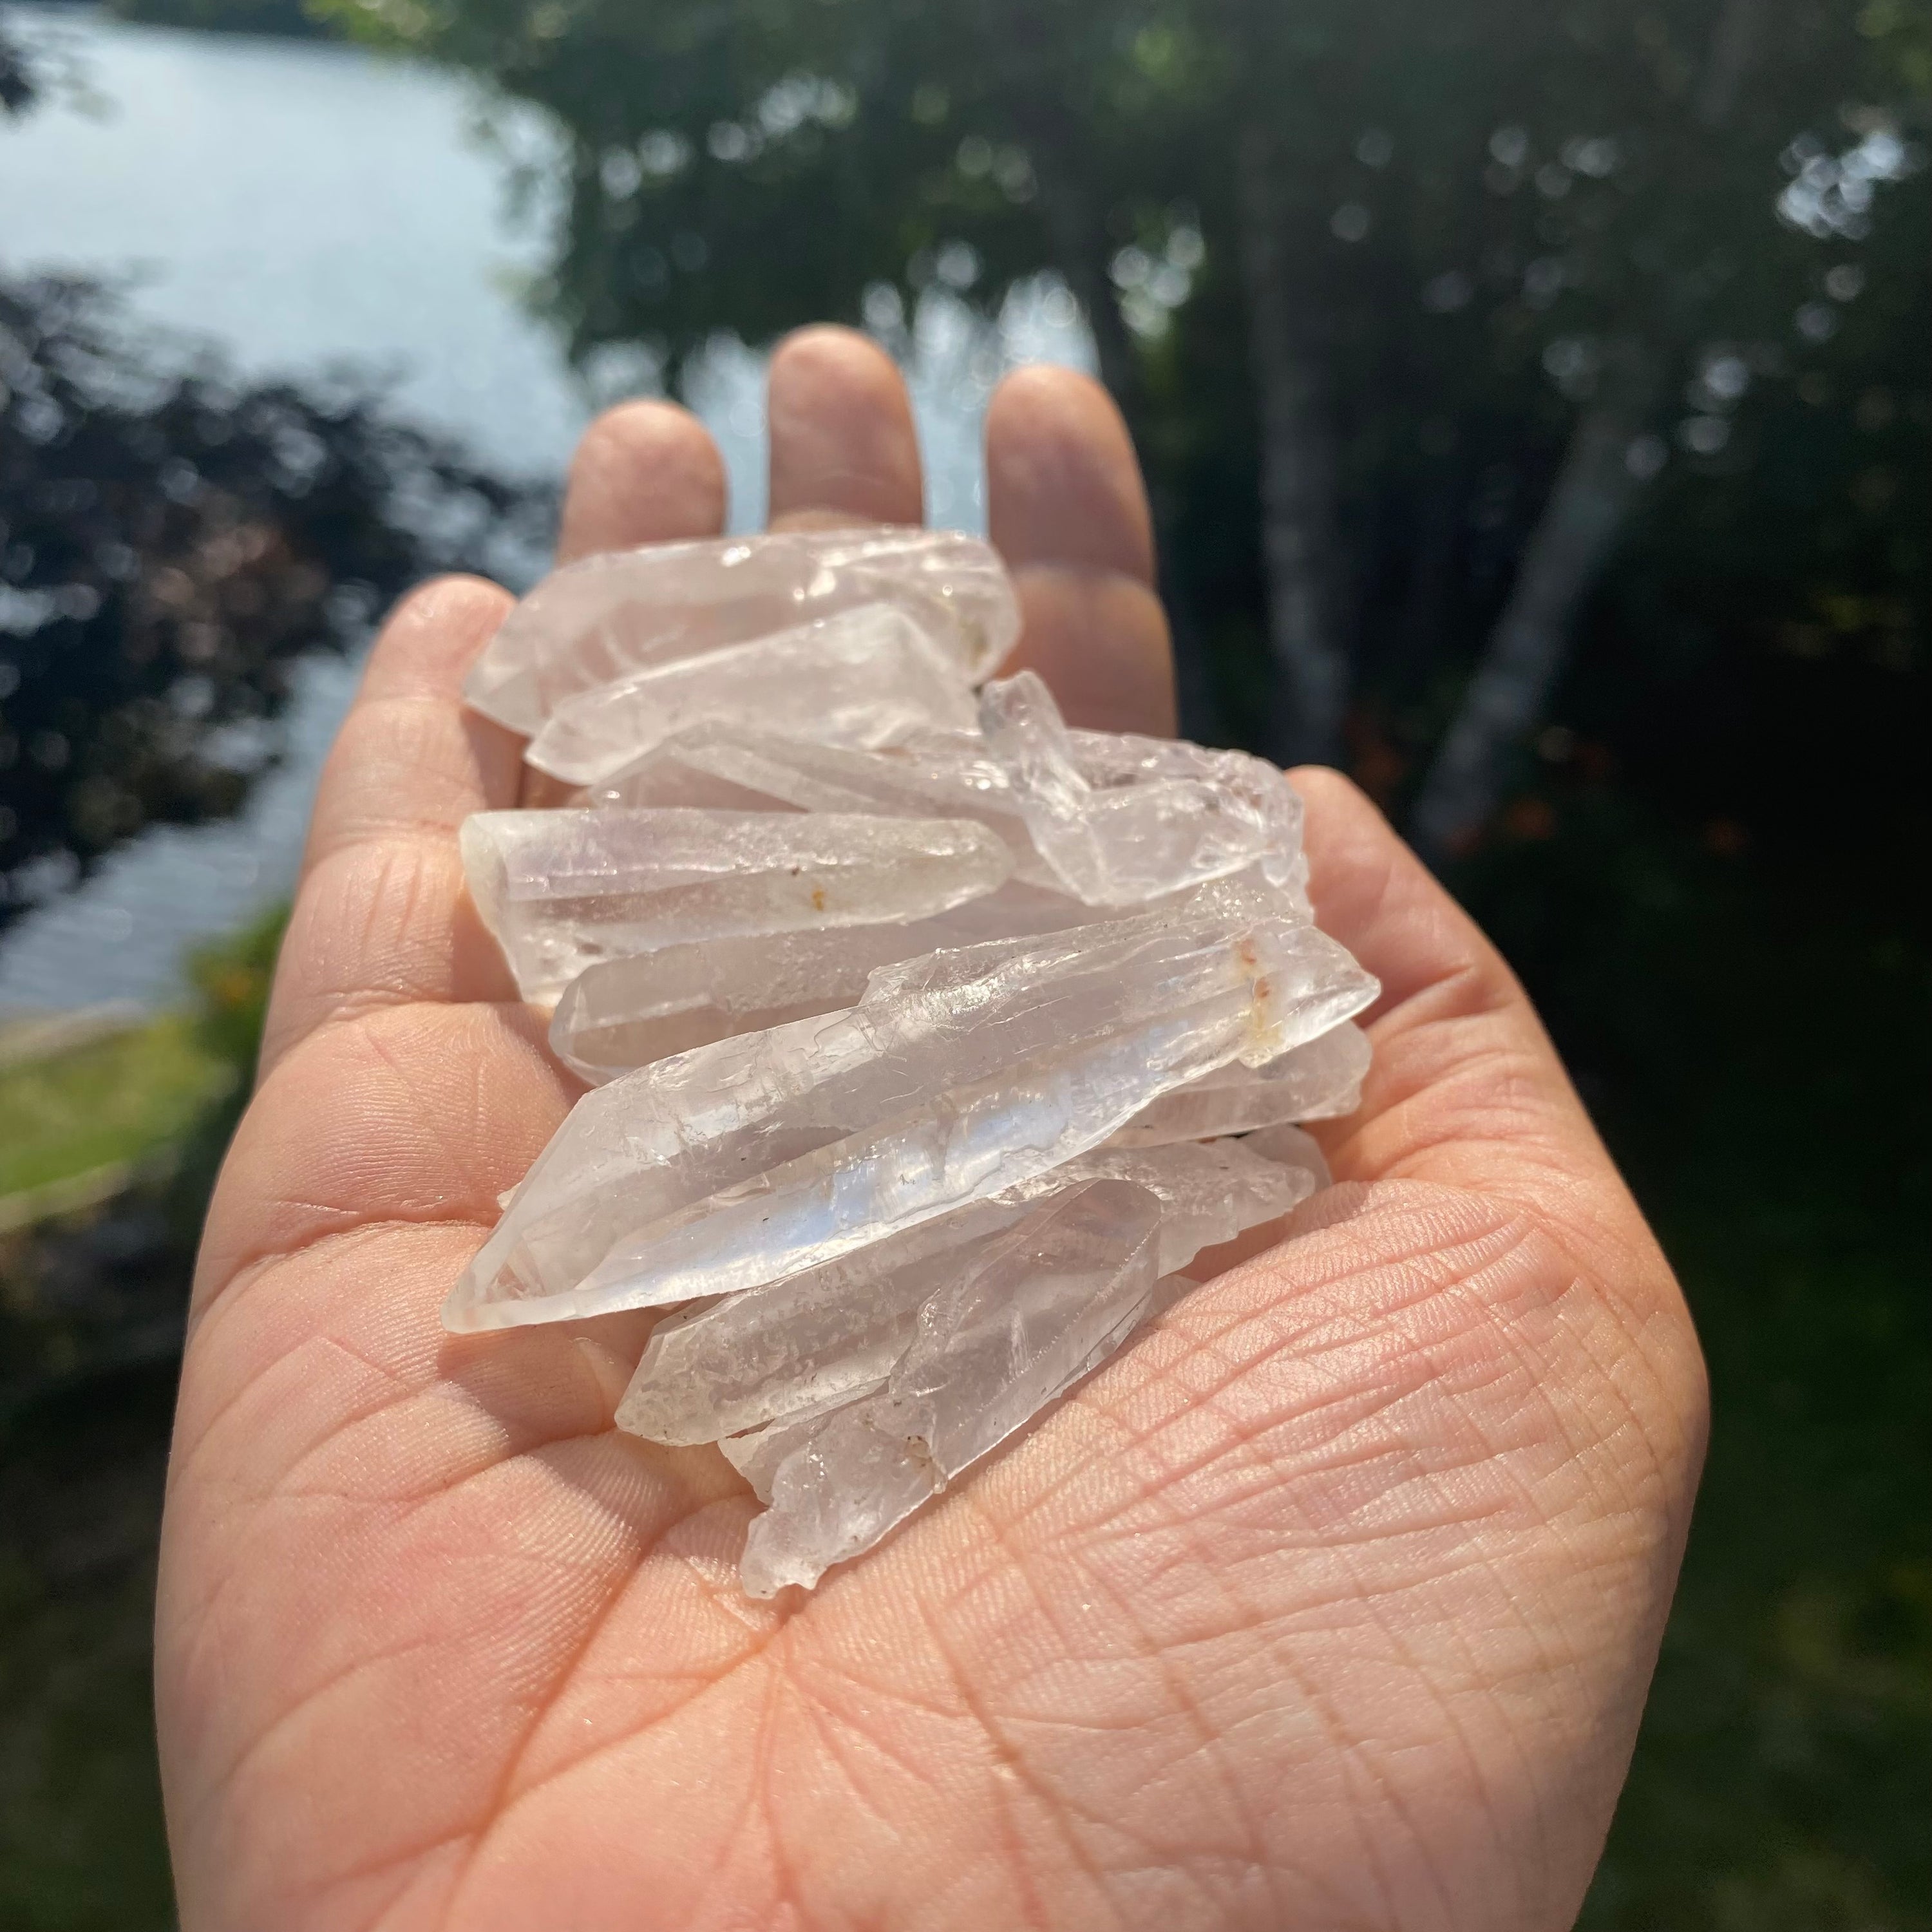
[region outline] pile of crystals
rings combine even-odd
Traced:
[[[460,838],[471,895],[530,1001],[553,1004],[555,1052],[591,1085],[531,1169],[446,1306],[447,1326],[467,1331],[640,1309],[664,1310],[616,1413],[619,1426],[664,1444],[716,1442],[770,1507],[752,1523],[740,1574],[748,1593],[768,1597],[862,1552],[1120,1348],[1141,1323],[1188,1289],[1196,1256],[1283,1214],[1324,1181],[1320,1154],[1293,1123],[1353,1110],[1370,1049],[1352,1021],[1377,986],[1310,916],[1298,796],[1274,767],[1240,753],[1069,728],[1033,674],[988,682],[1019,628],[1012,586],[986,544],[950,533],[873,528],[655,547],[590,558],[554,572],[513,612],[471,676],[469,702],[529,738],[528,763],[579,792],[567,807],[476,814]]]

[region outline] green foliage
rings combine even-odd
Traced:
[[[1878,0],[1862,10],[1803,0],[1599,0],[1558,9],[1501,0],[1472,8],[1256,7],[1241,0],[969,0],[961,4],[779,0],[726,9],[677,0],[530,7],[515,0],[322,0],[346,30],[457,63],[553,115],[567,134],[562,217],[539,299],[582,355],[642,343],[674,370],[720,329],[757,341],[812,319],[868,320],[889,337],[923,291],[945,290],[992,311],[1018,277],[1055,269],[1081,298],[1148,460],[1197,727],[1265,743],[1273,671],[1264,644],[1258,443],[1238,165],[1244,128],[1270,134],[1288,286],[1320,380],[1336,456],[1338,554],[1324,560],[1358,692],[1354,732],[1363,773],[1399,803],[1418,777],[1497,616],[1579,412],[1611,400],[1648,437],[1637,460],[1670,465],[1603,596],[1628,601],[1690,518],[1729,522],[1763,603],[1802,605],[1820,546],[1756,517],[1759,499],[1799,476],[1805,506],[1853,502],[1888,544],[1919,546],[1911,454],[1887,485],[1809,395],[1887,390],[1897,440],[1922,451],[1932,404],[1914,346],[1932,217],[1918,151],[1928,115],[1926,0]],[[1876,559],[1839,586],[1858,598],[1891,596],[1916,650],[1926,632],[1922,587]]]

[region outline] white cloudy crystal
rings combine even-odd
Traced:
[[[1202,759],[1187,770],[1156,770],[1149,759],[1123,760],[1097,784],[1088,775],[1074,740],[1044,682],[1030,671],[988,685],[980,694],[980,724],[989,748],[1006,770],[1035,846],[1072,892],[1089,903],[1126,905],[1274,860],[1286,878],[1298,827],[1292,820],[1292,790],[1269,812],[1250,785],[1226,783],[1224,772]]]
[[[1238,1057],[1257,1064],[1328,1030],[1372,1000],[1376,985],[1338,945],[1304,923],[1253,914],[1238,892],[1190,916],[1150,915],[1043,937],[943,952],[879,969],[857,1008],[694,1048],[594,1090],[579,1102],[529,1174],[445,1308],[452,1328],[495,1327],[670,1303],[744,1288],[818,1264],[1048,1170],[1105,1140],[1157,1096]]]
[[[990,1244],[971,1268],[942,1286],[920,1308],[910,1345],[881,1390],[836,1413],[778,1464],[771,1478],[771,1508],[752,1522],[740,1568],[747,1594],[764,1598],[788,1585],[814,1586],[828,1567],[866,1550],[967,1467],[998,1445],[1118,1346],[1144,1314],[1156,1281],[1160,1203],[1149,1191],[1122,1180],[1100,1178],[1054,1196]]]
[[[1369,1040],[1359,1027],[1346,1023],[1259,1067],[1234,1063],[1156,1100],[1115,1136],[1118,1144],[1148,1146],[1242,1133],[1282,1124],[1340,1116],[1355,1111],[1371,1057]]]
[[[1011,868],[1006,847],[982,826],[966,820],[666,809],[489,812],[472,815],[462,826],[460,844],[471,895],[482,920],[501,944],[526,998],[554,1000],[577,975],[597,961],[680,943],[926,917],[998,888]]]
[[[874,603],[695,658],[673,659],[559,702],[525,752],[530,764],[574,785],[598,784],[668,736],[702,722],[724,720],[768,729],[788,728],[830,741],[866,746],[886,743],[918,729],[968,724],[974,716],[971,691],[956,664],[915,616],[890,605]]]
[[[975,683],[994,670],[1018,635],[1018,614],[1011,585],[997,556],[984,542],[955,532],[878,526],[663,544],[588,557],[550,573],[508,615],[466,681],[465,697],[472,706],[524,735],[534,735],[564,700],[657,664],[695,656],[868,604],[888,602],[913,614],[948,652],[962,678]],[[814,698],[800,694],[801,712],[808,713]]]
[[[713,1439],[779,1420],[799,1421],[872,1389],[888,1373],[910,1340],[914,1317],[936,1279],[964,1264],[1046,1195],[1097,1178],[1126,1179],[1147,1189],[1161,1204],[1157,1264],[1162,1274],[1184,1269],[1200,1251],[1286,1214],[1314,1190],[1316,1176],[1304,1165],[1280,1165],[1231,1142],[1211,1146],[1184,1144],[1145,1150],[1100,1148],[1016,1189],[932,1220],[826,1264],[706,1305],[656,1328],[616,1414],[618,1426],[662,1443],[683,1444]]]

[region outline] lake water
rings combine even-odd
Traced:
[[[544,256],[542,209],[520,226],[506,218],[502,154],[476,137],[481,101],[460,78],[353,49],[138,27],[82,13],[16,9],[9,16],[70,54],[90,101],[53,100],[20,123],[0,122],[0,264],[10,270],[58,267],[132,278],[131,310],[142,321],[220,344],[248,371],[299,374],[347,360],[394,378],[397,408],[461,436],[492,465],[520,474],[557,474],[592,406],[548,330],[520,307],[514,290]],[[157,829],[108,860],[86,884],[20,921],[0,947],[0,1009],[172,998],[187,947],[232,928],[286,890],[297,862],[316,770],[354,685],[354,668],[328,660],[305,667],[282,766],[261,784],[243,817],[220,826]],[[1090,366],[1090,351],[1063,292],[1044,284],[1018,293],[993,330],[977,328],[956,304],[922,304],[908,368],[928,468],[933,521],[982,528],[979,424],[992,382],[1014,362],[1046,359]],[[731,474],[734,527],[754,527],[763,514],[762,358],[724,343],[694,373],[688,398],[716,434]],[[497,138],[539,156],[554,137],[536,116],[502,122]]]

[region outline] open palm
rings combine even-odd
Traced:
[[[430,585],[392,617],[328,764],[274,996],[260,1086],[219,1184],[201,1259],[170,1477],[158,1616],[159,1708],[169,1814],[186,1932],[592,1928],[1282,1928],[1562,1926],[1578,1907],[1628,1757],[1685,1531],[1704,1426],[1701,1364],[1673,1280],[1508,970],[1356,790],[1330,772],[1301,772],[1318,915],[1384,982],[1364,1107],[1325,1136],[1337,1179],[1269,1246],[1192,1294],[1026,1437],[808,1599],[750,1603],[735,1581],[752,1498],[715,1449],[664,1450],[611,1428],[640,1333],[626,1321],[450,1338],[438,1305],[574,1094],[464,900],[454,833],[464,814],[519,797],[518,742],[460,706],[458,683],[508,601],[485,584]],[[1003,386],[988,424],[990,526],[1020,584],[1029,662],[1080,724],[1170,729],[1171,679],[1138,471],[1117,416],[1082,378],[1032,370]],[[770,376],[773,523],[918,518],[920,467],[904,392],[886,358],[855,336],[814,330],[780,350]],[[564,553],[715,532],[724,496],[717,453],[688,416],[640,404],[595,426],[572,468]]]

